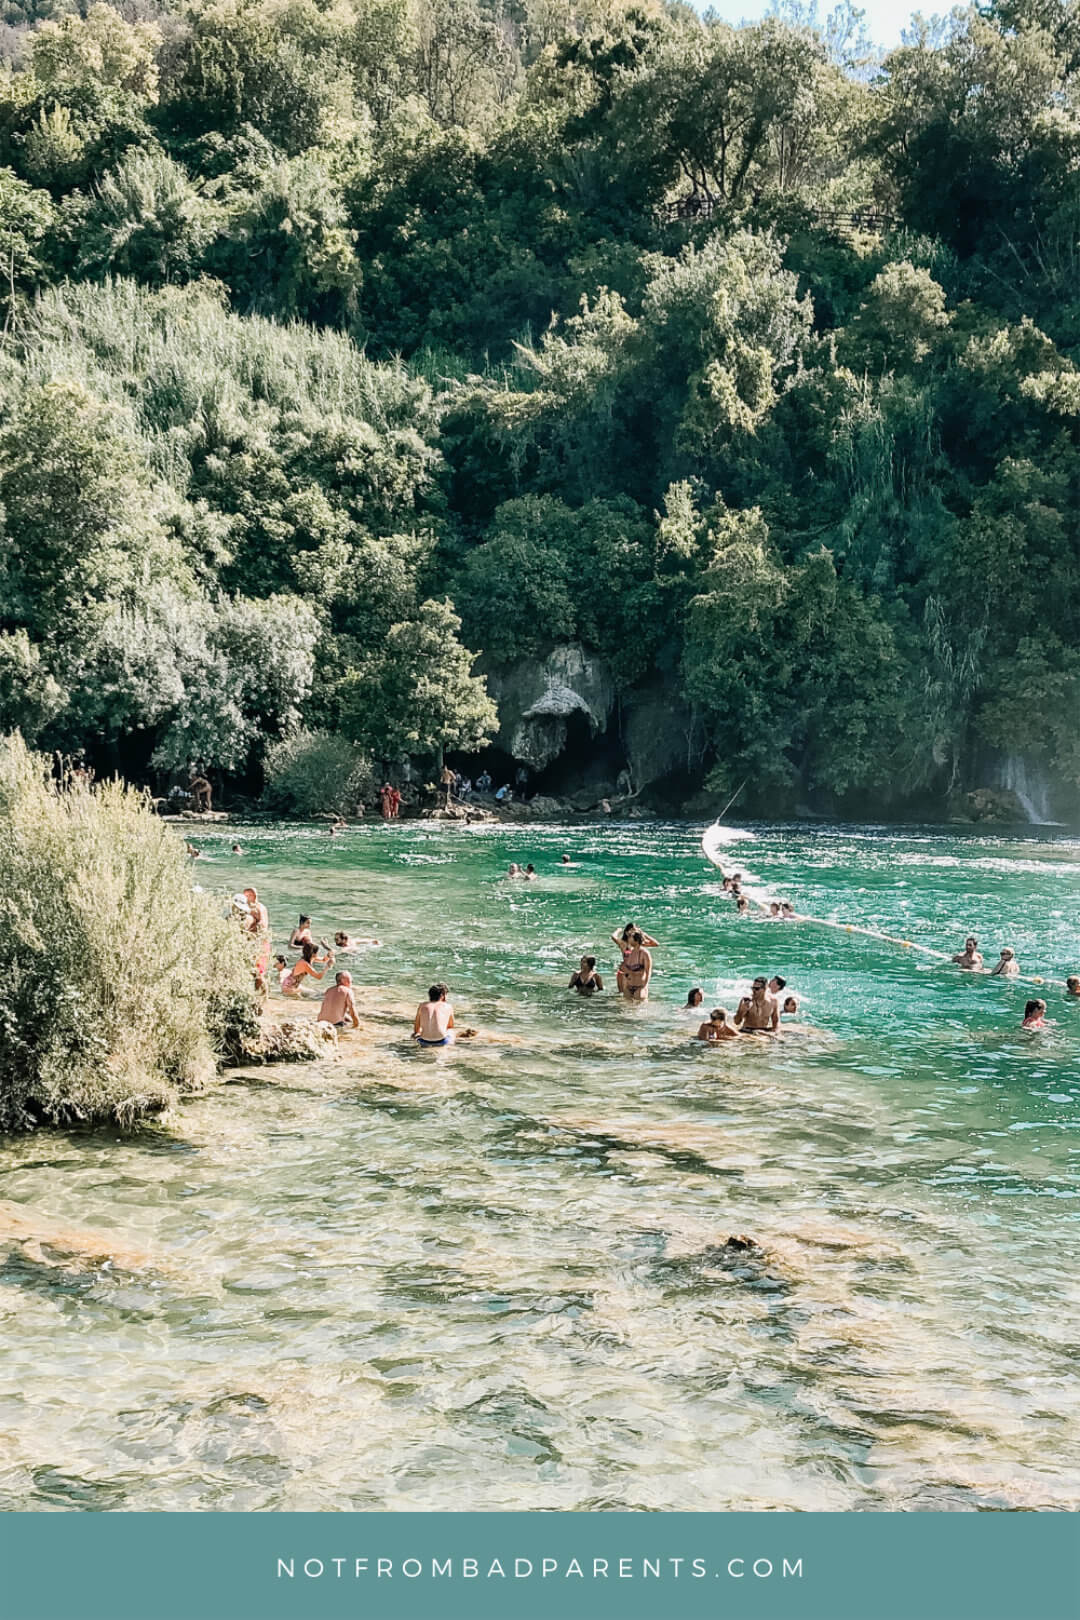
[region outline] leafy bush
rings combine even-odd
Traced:
[[[272,745],[266,754],[263,802],[266,807],[284,815],[303,816],[351,812],[374,784],[371,763],[358,748],[344,738],[328,732],[303,730]]]
[[[0,965],[6,990],[0,1010],[0,1130],[21,1129],[35,1124],[104,1121],[126,1126],[199,1086],[254,1012],[251,948],[209,897],[193,889],[180,840],[152,814],[143,795],[119,782],[57,792],[46,763],[15,736],[0,741]]]

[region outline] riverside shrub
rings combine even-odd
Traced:
[[[347,739],[329,732],[302,730],[271,745],[265,757],[263,803],[265,807],[279,814],[299,817],[351,813],[375,785],[371,765],[366,755]]]
[[[0,739],[0,970],[5,988],[0,1007],[0,1130],[25,1129],[37,1123],[110,1122],[126,1127],[200,1085],[254,1014],[251,948],[212,898],[193,888],[181,842],[153,813],[143,795],[118,781],[58,791],[45,760],[29,751],[18,735]]]

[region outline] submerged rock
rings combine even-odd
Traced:
[[[260,1027],[258,1032],[245,1038],[236,1054],[236,1064],[312,1061],[334,1054],[338,1045],[338,1031],[330,1023],[314,1020],[265,1021]]]

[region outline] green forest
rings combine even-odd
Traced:
[[[331,808],[301,786],[366,781],[408,757],[514,769],[492,696],[510,671],[571,644],[603,668],[615,694],[606,728],[536,773],[546,792],[575,787],[595,750],[612,780],[628,753],[623,732],[644,705],[665,717],[660,745],[630,768],[672,806],[749,784],[744,804],[840,812],[951,804],[1015,757],[1076,798],[1080,784],[1080,20],[1075,0],[1004,0],[913,25],[900,48],[876,54],[850,5],[822,19],[790,2],[762,23],[735,29],[683,5],[581,0],[137,0],[75,8],[63,0],[5,0],[0,48],[0,729],[160,789],[198,767],[225,788],[291,807]]]

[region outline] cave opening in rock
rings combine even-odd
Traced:
[[[559,799],[581,792],[595,791],[597,797],[614,793],[616,780],[626,762],[623,745],[614,726],[602,732],[595,730],[588,715],[579,709],[565,717],[566,737],[560,753],[532,778],[530,791]]]

